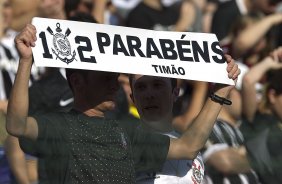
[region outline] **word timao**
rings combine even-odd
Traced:
[[[135,57],[150,58],[154,57],[159,59],[168,60],[177,60],[189,62],[200,62],[199,55],[205,63],[211,63],[211,59],[216,63],[220,64],[225,63],[222,51],[218,41],[213,42],[203,41],[202,44],[202,48],[197,41],[193,40],[184,40],[186,35],[182,35],[179,40],[164,39],[160,39],[146,38],[146,42],[144,43],[136,36],[126,35],[123,40],[120,34],[114,34],[112,41],[108,34],[103,32],[96,32],[96,42],[100,53],[103,54],[122,55],[130,57]],[[94,55],[87,57],[86,58],[84,54],[88,52],[92,53],[93,49],[91,41],[88,37],[84,36],[75,36],[74,39],[76,44],[80,44],[78,45],[77,50],[81,62],[97,63],[96,59]],[[152,65],[155,71],[155,72],[177,74],[183,75],[186,73],[182,67],[178,68],[174,66]],[[41,38],[44,51],[43,56],[45,58],[52,59],[53,57],[49,50],[46,38],[45,32],[40,32],[39,37]],[[142,50],[141,45],[145,43],[145,49]],[[160,47],[157,46],[158,43]]]

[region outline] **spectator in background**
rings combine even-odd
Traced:
[[[173,118],[172,113],[173,105],[177,98],[179,90],[177,87],[177,80],[168,78],[138,75],[130,75],[130,84],[132,91],[131,97],[137,108],[140,115],[140,124],[138,128],[148,132],[159,133],[174,138],[181,137],[173,128],[172,123]],[[160,171],[153,171],[137,172],[137,184],[146,183],[153,183],[172,184],[177,183],[198,184],[202,183],[204,172],[204,166],[201,155],[199,153],[194,160],[167,160]]]
[[[241,0],[237,1],[233,0],[229,0],[218,4],[217,8],[213,16],[211,32],[216,34],[219,40],[221,40],[227,36],[231,28],[234,21],[243,15],[245,15],[256,12],[262,13],[267,15],[275,12],[277,4],[281,2],[281,0],[244,0],[246,1]]]
[[[14,12],[11,5],[11,0],[3,0],[3,21],[3,35],[1,38],[1,43],[7,48],[11,51],[12,58],[13,57],[17,62],[18,58],[18,54],[15,48],[14,41],[15,35],[16,37],[17,32],[11,28],[11,25],[13,20],[13,16]]]
[[[5,142],[5,148],[9,163],[16,181],[14,182],[26,184],[24,183],[37,182],[38,180],[38,167],[37,158],[31,156],[23,153],[23,152],[19,146],[19,143],[17,138],[13,136],[9,135]],[[17,29],[21,29],[22,22],[13,21],[20,15],[17,14],[21,14],[25,15],[22,18],[24,18],[23,22],[27,23],[31,22],[32,16],[38,16],[38,12],[40,12],[40,16],[45,16],[43,17],[51,16],[55,18],[57,14],[62,15],[56,8],[52,8],[50,1],[26,1],[23,3],[17,0],[11,0],[11,3],[13,10],[15,13],[14,20],[13,18],[12,25]],[[42,101],[38,97],[46,96],[41,94],[30,98],[31,106],[35,106],[36,104],[47,105],[43,103],[46,99],[50,104],[50,98],[47,98]],[[31,93],[35,94],[37,92],[33,92],[38,84],[36,81],[37,84],[31,88]],[[60,4],[54,1],[58,8]],[[43,178],[41,174],[40,179],[42,180]],[[20,18],[17,20],[22,20]],[[48,71],[44,71],[47,73],[48,73]],[[56,94],[52,92],[51,94]],[[40,162],[39,166],[42,164]],[[35,112],[35,109],[32,110]],[[36,107],[40,107],[38,105]],[[40,109],[42,110],[42,106]],[[14,38],[13,41],[14,44]]]
[[[251,139],[260,132],[268,127],[276,124],[277,123],[276,119],[278,114],[274,111],[273,106],[275,101],[270,101],[270,92],[276,92],[269,89],[266,82],[266,91],[264,91],[262,99],[258,99],[257,96],[255,85],[268,75],[266,73],[272,69],[278,69],[282,67],[281,59],[282,57],[282,47],[276,49],[276,50],[272,52],[272,56],[265,57],[262,61],[257,64],[250,69],[243,79],[242,94],[243,103],[242,104],[244,121],[241,128],[247,140]],[[277,83],[278,87],[282,83]]]
[[[67,17],[67,15],[64,9],[65,4],[65,0],[41,0],[38,9],[38,16],[46,18],[64,19],[68,18]]]
[[[282,49],[278,47],[272,54],[272,56],[267,57],[259,63],[252,67],[248,73],[244,77],[242,93],[243,95],[243,105],[244,121],[241,127],[243,133],[247,140],[245,144],[248,152],[248,157],[252,166],[261,178],[262,182],[266,184],[270,183],[273,184],[278,184],[282,182],[282,178],[281,171],[282,167],[281,146],[282,127],[281,123],[282,117],[282,65],[281,61],[282,57]],[[265,84],[265,89],[263,94],[263,98],[258,102],[256,96],[255,84],[264,77],[266,77]]]
[[[282,13],[274,13],[264,16],[257,14],[253,14],[249,15],[249,23],[246,23],[246,27],[241,27],[241,30],[237,30],[237,35],[235,35],[233,42],[233,48],[232,53],[235,58],[240,58],[244,57],[253,51],[257,52],[261,52],[263,56],[262,57],[266,56],[268,53],[276,47],[276,41],[278,37],[282,36],[273,32],[273,28],[282,23]]]
[[[11,173],[10,169],[4,148],[4,143],[6,139],[7,133],[5,129],[5,114],[7,106],[7,97],[12,84],[11,79],[8,72],[3,68],[1,66],[0,73],[0,126],[0,183],[6,184],[10,184],[12,180],[11,177]],[[8,20],[6,16],[4,16],[8,5],[7,1],[3,1],[1,0],[0,2],[0,41],[5,36],[5,31],[7,26],[7,22]],[[5,61],[10,60],[8,59],[13,57],[9,49],[4,46],[1,41],[0,42],[0,64],[1,64]]]
[[[134,9],[132,9],[127,18],[126,25],[130,27],[158,30],[168,31],[187,31],[189,30],[198,31],[202,28],[197,27],[198,20],[196,6],[193,1],[184,1],[180,3],[176,3],[168,7],[164,7],[160,0],[144,0],[138,4]]]
[[[206,33],[210,33],[211,32],[211,28],[213,16],[215,11],[217,10],[218,4],[218,0],[206,0],[203,6],[202,11],[202,31]]]
[[[11,28],[17,32],[23,29],[24,26],[28,23],[30,23],[32,18],[36,16],[38,16],[38,7],[42,0],[10,0],[11,6],[13,10],[13,19],[11,24]]]
[[[277,21],[282,17],[278,14],[272,14],[267,17],[265,17],[259,14],[255,13],[255,14],[246,15],[239,18],[235,21],[231,30],[228,36],[220,42],[224,52],[230,54],[234,54],[239,61],[245,64],[250,67],[257,63],[263,58],[269,54],[269,52],[275,48],[274,43],[274,39],[272,34],[268,34],[270,29],[276,20]],[[243,40],[241,38],[245,37],[249,35],[247,39],[241,43],[241,46],[238,46],[239,40]],[[260,31],[254,31],[258,29]]]
[[[129,13],[126,24],[127,26],[132,27],[165,31],[201,31],[201,17],[199,12],[200,10],[196,3],[192,0],[177,2],[167,7],[164,6],[161,0],[143,0]],[[175,108],[174,113],[176,117],[174,124],[178,132],[184,132],[185,130],[197,115],[201,109],[206,98],[202,96],[205,94],[206,84],[199,82],[182,82],[182,80],[178,80],[181,91],[185,91],[185,93],[181,93],[181,96],[178,101],[173,108]],[[187,99],[187,95],[185,90],[190,87],[193,91],[193,93],[187,93],[193,95],[191,98]],[[196,105],[189,109],[189,105],[183,103],[187,102],[188,100],[190,104]],[[197,93],[196,92],[199,88],[201,91]]]
[[[7,101],[9,97],[10,92],[16,71],[16,66],[17,53],[14,53],[16,49],[12,49],[14,45],[15,44],[9,45],[12,43],[7,40],[9,36],[8,34],[8,30],[12,20],[12,11],[10,5],[9,0],[3,0],[1,6],[2,11],[0,13],[1,13],[1,17],[3,17],[1,24],[1,30],[0,30],[2,37],[0,37],[0,60],[1,58],[0,64],[0,68],[1,72],[0,77],[1,82],[0,83],[0,110],[4,113],[6,113],[7,109]]]
[[[205,184],[222,184],[226,183],[247,184],[259,184],[260,182],[258,177],[256,173],[252,170],[247,158],[247,154],[246,150],[244,146],[244,138],[239,128],[239,122],[241,119],[241,97],[239,89],[232,89],[228,97],[228,99],[232,101],[232,105],[228,106],[224,105],[218,116],[212,132],[209,138],[205,147],[204,151],[202,151],[205,162],[206,169],[205,178]]]
[[[7,133],[5,129],[5,120],[3,116],[1,116],[0,123],[0,183],[6,184],[10,184],[11,183],[11,179],[10,177],[11,173],[10,168],[6,155],[4,151],[4,147],[3,147],[5,139],[6,139]]]
[[[67,17],[68,18],[75,15],[78,12],[90,14],[92,10],[94,5],[92,0],[66,0],[65,3],[64,7]]]
[[[104,15],[106,8],[107,2],[109,1],[105,0],[63,0],[64,2],[64,7],[67,18],[75,16],[76,13],[83,13],[91,15],[100,23],[104,23]]]

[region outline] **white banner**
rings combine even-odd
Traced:
[[[138,74],[177,78],[229,84],[234,85],[234,82],[227,77],[226,64],[223,54],[215,34],[184,32],[178,32],[156,31],[124,27],[90,23],[63,20],[40,18],[33,18],[32,24],[37,28],[37,37],[36,46],[32,49],[36,66],[72,68]]]

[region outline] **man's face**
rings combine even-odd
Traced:
[[[157,121],[162,121],[162,119],[166,119],[171,117],[172,113],[173,103],[176,97],[173,92],[170,79],[161,77],[146,76],[138,75],[134,75],[132,83],[132,97],[141,118],[144,122]]]
[[[114,101],[117,92],[119,88],[118,78],[119,74],[117,73],[105,72],[93,71],[89,71],[85,83],[85,94],[87,98],[87,99],[96,101],[100,102],[109,101]]]

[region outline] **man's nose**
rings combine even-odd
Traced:
[[[151,100],[155,98],[156,96],[157,95],[153,92],[155,91],[153,90],[149,88],[148,88],[145,93],[145,98],[149,100]]]

